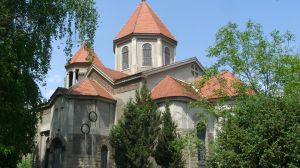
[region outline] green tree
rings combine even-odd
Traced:
[[[241,79],[246,83],[235,89],[244,91],[246,87],[256,90],[256,95],[239,94],[230,108],[211,108],[214,113],[222,118],[221,129],[213,146],[209,152],[208,161],[208,167],[299,167],[300,128],[299,104],[300,79],[299,75],[300,63],[300,57],[294,53],[292,43],[295,37],[290,33],[280,34],[280,32],[275,30],[269,36],[265,36],[260,25],[249,20],[244,31],[239,30],[236,24],[230,23],[219,30],[216,37],[216,44],[209,48],[209,57],[217,58],[217,62],[212,69],[229,68]]]
[[[260,96],[253,96],[237,101],[237,104],[232,109],[223,111],[224,113],[231,114],[226,116],[227,121],[222,124],[222,130],[219,134],[208,160],[209,166],[212,167],[251,167],[255,168],[264,167],[300,167],[300,159],[299,155],[300,147],[300,109],[299,96],[298,99],[287,97],[273,97],[262,95]]]
[[[114,156],[115,162],[117,167],[128,168],[152,167],[151,157],[153,157],[155,149],[157,137],[160,130],[161,121],[160,117],[160,113],[157,108],[156,104],[151,98],[150,93],[146,87],[147,86],[143,86],[141,90],[136,92],[135,101],[131,100],[127,103],[124,109],[124,115],[118,122],[111,131],[110,136],[110,142],[115,151],[114,152]]]
[[[31,162],[33,162],[33,158],[31,154],[24,156],[21,161],[18,165],[17,167],[20,168],[32,168],[33,167],[33,163]]]
[[[35,132],[35,127],[37,123],[37,108],[41,98],[39,90],[38,83],[42,84],[50,66],[49,64],[51,57],[52,46],[51,45],[53,40],[62,39],[66,39],[66,45],[65,52],[70,55],[73,42],[74,32],[79,36],[78,40],[81,44],[84,40],[88,46],[92,45],[97,23],[98,15],[94,8],[94,0],[44,0],[40,1],[36,0],[2,0],[0,3],[0,91],[0,167],[15,167],[23,154],[30,153],[33,147]]]
[[[299,56],[295,55],[293,43],[294,39],[294,35],[289,32],[282,34],[276,30],[272,31],[268,36],[264,34],[261,25],[248,20],[244,31],[239,30],[237,25],[231,22],[219,30],[216,36],[216,41],[215,45],[210,47],[208,51],[208,57],[212,57],[217,59],[217,63],[212,67],[220,69],[222,67],[230,70],[253,89],[261,93],[264,93],[268,95],[273,95],[280,94],[280,92],[291,87],[289,83],[294,80],[296,76],[299,80],[299,75],[298,71],[300,67]],[[300,85],[292,82],[293,87]]]
[[[162,128],[158,138],[158,140],[155,152],[155,157],[156,163],[164,168],[183,168],[184,166],[183,156],[182,155],[183,145],[178,145],[178,141],[180,138],[176,131],[177,127],[176,123],[173,121],[171,115],[168,103],[167,103],[165,107],[166,109],[162,116]]]

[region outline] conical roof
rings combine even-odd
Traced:
[[[163,23],[150,7],[145,1],[142,1],[137,8],[125,25],[117,35],[114,40],[117,40],[122,38],[131,34],[160,34],[165,36],[175,41],[176,41],[176,39]]]
[[[68,62],[66,65],[67,68],[69,65],[80,64],[89,64],[89,60],[93,60],[93,62],[92,63],[96,65],[96,67],[102,71],[109,77],[113,80],[115,81],[115,80],[128,76],[128,75],[119,71],[114,70],[107,67],[103,64],[94,51],[91,51],[91,55],[93,59],[90,58],[89,52],[87,48],[83,46],[72,56],[72,58]]]
[[[95,52],[92,51],[91,55],[93,58],[94,59],[89,59],[89,52],[87,48],[83,46],[81,46],[79,50],[75,53],[67,64],[66,66],[74,64],[77,64],[88,63],[89,60],[93,60],[93,63],[98,66],[104,66],[95,53]]]

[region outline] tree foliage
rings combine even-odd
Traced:
[[[217,63],[212,67],[217,68],[223,67],[228,68],[236,75],[245,82],[253,89],[261,93],[264,93],[270,95],[278,94],[279,91],[290,88],[289,82],[296,76],[299,80],[299,75],[298,71],[300,67],[299,56],[295,55],[292,43],[294,40],[294,35],[289,32],[282,34],[277,30],[272,31],[268,36],[264,34],[261,25],[248,20],[244,31],[239,30],[237,25],[231,22],[219,30],[216,36],[216,41],[215,45],[209,48],[208,53],[209,57],[217,58]]]
[[[299,99],[288,97],[273,97],[261,95],[250,97],[237,101],[237,104],[231,109],[222,112],[229,114],[226,118],[227,121],[222,125],[222,130],[218,136],[213,151],[209,157],[209,163],[210,167],[282,167],[300,167],[300,158],[299,154],[300,148],[300,106]]]
[[[157,108],[156,104],[151,98],[150,93],[145,85],[141,90],[136,92],[135,101],[131,100],[127,103],[124,109],[124,114],[117,124],[111,131],[110,138],[110,142],[115,151],[114,156],[115,162],[117,167],[127,168],[152,167],[153,165],[151,159],[154,154],[157,139],[161,124],[160,113]]]
[[[31,154],[30,154],[26,156],[23,156],[22,160],[21,161],[18,165],[17,167],[20,168],[32,168],[33,166],[33,158]]]
[[[177,127],[176,123],[173,121],[171,115],[168,103],[166,105],[166,111],[163,113],[162,118],[162,128],[158,138],[158,140],[154,156],[155,156],[156,163],[164,168],[182,168],[184,167],[184,163],[182,153],[183,146],[178,143],[180,138],[176,131]]]
[[[208,162],[209,167],[300,167],[299,149],[300,145],[300,119],[299,115],[300,77],[299,71],[300,67],[300,57],[294,53],[292,45],[294,37],[291,33],[280,34],[280,32],[275,30],[269,36],[265,36],[260,25],[249,20],[244,31],[239,30],[236,24],[230,23],[219,30],[216,37],[216,44],[209,48],[209,57],[213,57],[217,58],[217,62],[213,67],[214,69],[229,68],[238,76],[243,80],[245,85],[239,85],[239,87],[249,87],[256,90],[256,95],[239,94],[236,98],[234,104],[225,108],[214,108],[214,113],[221,117],[222,121],[220,124],[221,128],[213,146],[209,153]]]
[[[33,146],[33,142],[35,133],[35,126],[37,122],[37,107],[41,98],[39,90],[38,83],[42,83],[50,67],[49,63],[51,58],[51,53],[52,49],[51,42],[58,39],[66,39],[66,46],[65,51],[69,56],[73,44],[72,40],[74,36],[74,32],[77,32],[76,36],[79,36],[78,41],[81,42],[85,41],[87,45],[92,45],[97,23],[98,15],[94,8],[94,0],[45,0],[41,1],[35,0],[2,0],[0,3],[0,67],[0,158],[0,167],[15,167],[23,154],[30,152]]]

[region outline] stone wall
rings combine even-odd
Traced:
[[[107,102],[96,99],[84,99],[80,98],[72,99],[68,99],[62,96],[58,96],[47,111],[42,112],[41,120],[39,126],[39,134],[37,140],[37,149],[36,153],[39,161],[36,163],[36,167],[46,167],[46,161],[51,162],[54,156],[53,145],[56,141],[60,141],[62,145],[62,161],[61,165],[63,168],[72,167],[100,167],[101,161],[101,146],[107,146],[108,150],[108,167],[115,167],[112,158],[112,150],[109,143],[108,137],[115,120],[115,104],[111,102]],[[96,112],[98,118],[96,122],[90,122],[88,116],[91,111]],[[88,124],[90,128],[90,132],[87,134],[83,134],[81,130],[81,125],[84,123]],[[52,167],[50,163],[48,167]]]

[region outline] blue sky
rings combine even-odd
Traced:
[[[237,23],[242,29],[249,18],[255,22],[262,24],[265,33],[268,33],[275,29],[284,32],[288,30],[296,35],[296,40],[295,47],[300,48],[300,0],[183,0],[147,0],[152,8],[165,24],[172,33],[178,39],[177,54],[177,61],[196,56],[204,66],[210,66],[214,60],[206,58],[208,47],[214,44],[215,39],[215,35],[219,29],[230,21]],[[96,7],[100,15],[98,28],[96,34],[94,47],[97,54],[105,65],[111,68],[114,67],[113,39],[129,18],[141,0],[96,0]],[[57,87],[62,87],[66,72],[64,68],[66,61],[66,57],[63,51],[64,41],[55,41],[53,44],[53,50],[51,64],[51,69],[46,80],[47,85],[41,88],[42,95],[48,99]],[[74,53],[79,47],[74,47]],[[61,45],[60,50],[56,47]]]

